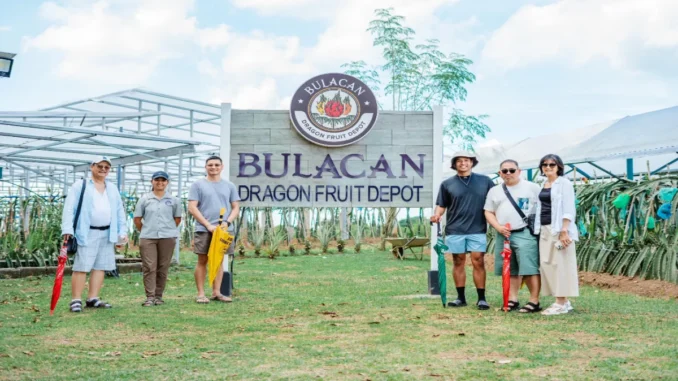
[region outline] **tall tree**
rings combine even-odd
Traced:
[[[393,8],[375,10],[375,19],[370,22],[367,30],[374,36],[373,46],[382,47],[382,55],[385,60],[384,64],[372,69],[363,61],[355,61],[342,65],[346,73],[360,79],[373,89],[378,90],[381,84],[380,78],[385,79],[384,93],[390,98],[392,109],[399,111],[416,111],[431,110],[433,106],[444,105],[453,106],[466,100],[467,93],[466,86],[474,82],[476,77],[468,68],[473,62],[462,55],[455,53],[444,54],[440,49],[438,40],[432,39],[412,47],[415,31],[404,25],[405,17],[393,14]],[[452,106],[450,115],[443,128],[443,133],[451,143],[467,150],[472,150],[477,138],[484,138],[490,129],[484,122],[486,115],[471,116],[465,115],[461,109]],[[380,108],[384,109],[381,101]]]

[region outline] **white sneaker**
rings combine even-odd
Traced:
[[[566,306],[568,311],[573,311],[574,309],[570,301],[568,300],[565,305]]]
[[[540,314],[545,315],[554,315],[567,314],[569,311],[567,305],[567,304],[562,305],[555,303],[549,307]]]

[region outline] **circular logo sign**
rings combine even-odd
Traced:
[[[361,81],[349,75],[336,73],[319,75],[307,81],[296,91],[291,101],[290,116],[295,129],[306,139],[318,145],[329,147],[340,147],[354,143],[366,136],[376,122],[378,114],[378,107],[376,99],[372,91]]]

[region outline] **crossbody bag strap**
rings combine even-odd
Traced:
[[[76,213],[73,225],[73,231],[75,232],[79,218],[82,206],[84,195],[87,180],[83,178],[83,185],[81,190],[80,197],[76,211]]]
[[[502,186],[503,190],[507,197],[509,201],[518,213],[522,220],[526,222],[527,219],[526,216],[517,204],[511,195],[507,188],[506,184],[502,184]]]

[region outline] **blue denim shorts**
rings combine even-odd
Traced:
[[[454,254],[465,254],[471,252],[480,252],[485,253],[487,248],[487,239],[486,234],[471,234],[467,235],[449,235],[445,237],[445,243],[449,249],[447,252]]]

